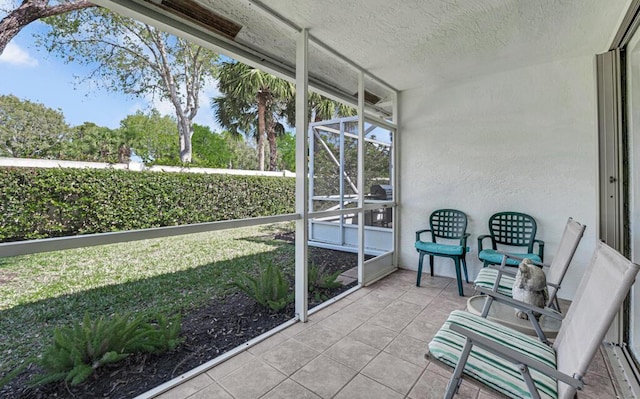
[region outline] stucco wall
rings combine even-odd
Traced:
[[[436,89],[413,89],[400,94],[400,124],[401,128],[400,159],[401,228],[400,267],[417,270],[417,254],[413,246],[416,230],[427,227],[429,212],[441,208],[457,208],[468,214],[471,252],[467,258],[471,280],[482,266],[477,257],[477,236],[486,233],[489,215],[499,211],[520,211],[534,216],[538,223],[538,238],[545,240],[545,262],[549,262],[555,253],[566,221],[570,216],[588,226],[559,295],[564,298],[572,298],[595,244],[597,229],[597,126],[595,98],[595,74],[593,57],[581,57],[478,77],[471,80],[454,82]],[[437,275],[455,276],[452,260],[438,258],[435,269]]]

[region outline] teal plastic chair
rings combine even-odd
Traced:
[[[531,216],[523,213],[515,212],[500,212],[491,216],[488,223],[490,233],[486,235],[482,235],[478,237],[478,255],[484,266],[501,264],[503,257],[503,252],[497,250],[499,245],[503,245],[511,247],[526,247],[526,253],[508,252],[504,252],[517,258],[528,258],[536,262],[543,262],[544,246],[544,241],[535,238],[537,231],[537,225],[535,219]],[[518,266],[521,260],[508,258],[506,266]],[[490,239],[491,243],[491,248],[484,248],[483,243],[485,239]],[[534,245],[538,247],[534,253]]]
[[[429,255],[431,277],[433,276],[434,264],[434,256],[452,258],[455,266],[459,295],[464,297],[462,285],[460,265],[464,268],[465,279],[468,284],[468,277],[466,263],[466,254],[469,250],[466,243],[467,239],[469,235],[466,231],[467,225],[467,217],[465,213],[461,211],[452,209],[441,209],[433,212],[429,217],[430,228],[417,231],[416,236],[415,248],[419,254],[419,260],[416,286],[420,286],[424,255]],[[437,242],[438,239],[459,240],[458,245],[441,243]],[[421,237],[425,233],[430,233],[431,241],[423,241]]]

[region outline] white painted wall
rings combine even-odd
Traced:
[[[401,228],[400,267],[417,270],[418,256],[413,246],[417,229],[428,227],[428,214],[438,208],[457,208],[468,214],[471,252],[467,258],[471,280],[482,266],[477,257],[477,236],[488,232],[487,223],[490,214],[501,211],[520,211],[534,216],[538,223],[538,238],[545,240],[545,262],[549,262],[555,253],[566,221],[569,216],[588,226],[559,295],[564,298],[572,298],[595,244],[597,233],[597,125],[594,57],[586,56],[475,77],[466,81],[452,82],[436,89],[412,89],[400,94],[400,125],[401,129],[400,158]],[[454,277],[453,261],[443,258],[436,261],[435,274]]]
[[[121,163],[90,162],[65,160],[22,158],[0,157],[0,167],[20,167],[43,168],[68,168],[91,169],[114,169],[136,171],[167,172],[174,173],[224,174],[234,175],[257,176],[286,177],[295,177],[295,173],[286,170],[282,171],[262,171],[212,168],[189,167],[158,165],[146,166],[142,163],[137,162]]]

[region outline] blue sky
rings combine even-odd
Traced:
[[[88,69],[72,64],[65,64],[58,58],[49,54],[43,49],[38,47],[34,41],[34,34],[44,31],[47,27],[39,22],[34,22],[22,30],[9,44],[0,57],[0,95],[12,94],[20,98],[43,104],[48,107],[62,111],[68,124],[75,126],[87,121],[111,128],[117,128],[122,119],[138,110],[145,111],[154,106],[163,114],[175,116],[174,108],[167,102],[162,102],[149,98],[132,98],[118,93],[108,92],[102,87],[89,87],[89,84],[80,85],[74,76],[86,77]],[[200,108],[195,122],[199,124],[209,126],[215,131],[221,131],[216,123],[209,105],[209,99],[217,94],[216,82],[211,82],[200,94]]]

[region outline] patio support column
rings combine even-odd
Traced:
[[[364,200],[364,174],[365,170],[364,165],[365,133],[364,94],[365,90],[364,73],[359,70],[358,75],[358,143],[357,151],[358,153],[358,161],[357,165],[358,175],[357,183],[358,193],[358,205],[360,216],[358,219],[358,284],[361,285],[364,283],[364,266],[365,232],[364,225],[365,221]]]
[[[396,125],[396,129],[393,133],[392,140],[392,151],[391,158],[392,170],[389,177],[392,179],[393,194],[393,198],[396,205],[392,211],[394,248],[392,264],[395,267],[399,267],[400,231],[401,226],[399,206],[400,208],[400,199],[400,164],[398,155],[400,147],[400,137],[398,124],[399,122],[399,114],[398,95],[397,91],[393,90],[392,99],[393,97],[392,122]]]
[[[296,213],[302,217],[296,221],[295,250],[295,312],[298,319],[303,322],[307,322],[308,302],[308,272],[307,268],[308,246],[308,230],[309,208],[308,199],[309,193],[308,164],[307,158],[308,148],[307,128],[308,98],[308,30],[303,28],[297,36],[296,59],[296,153]]]

